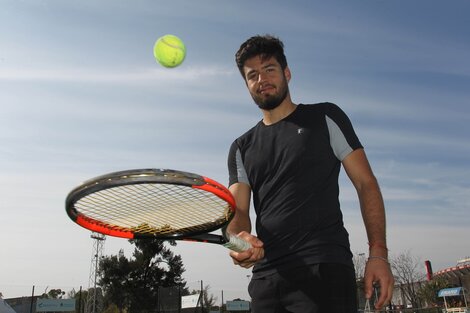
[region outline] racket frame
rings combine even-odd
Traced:
[[[236,208],[235,200],[228,189],[214,180],[206,177],[191,173],[167,169],[138,169],[134,170],[121,171],[102,175],[86,181],[82,184],[71,191],[66,198],[66,211],[69,217],[75,222],[86,229],[107,235],[129,239],[150,238],[155,238],[165,240],[181,240],[203,242],[227,245],[233,240],[237,241],[237,237],[226,234],[225,227],[234,216]],[[212,193],[227,202],[229,215],[224,223],[216,224],[212,227],[208,227],[200,231],[195,231],[187,232],[183,229],[170,234],[163,235],[161,234],[140,234],[112,227],[108,224],[87,217],[80,213],[74,208],[74,204],[80,199],[95,192],[111,188],[125,185],[142,184],[168,184],[183,185],[192,188],[204,190]],[[208,233],[222,228],[222,236]]]

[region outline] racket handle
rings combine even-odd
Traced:
[[[234,235],[231,235],[227,233],[225,236],[227,240],[227,243],[223,244],[223,246],[231,250],[238,252],[242,252],[252,247],[248,242]]]

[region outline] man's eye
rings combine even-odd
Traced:
[[[251,74],[247,76],[248,81],[249,80],[252,80],[256,78],[256,74]]]

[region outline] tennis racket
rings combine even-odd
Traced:
[[[111,173],[97,177],[85,182],[71,191],[66,198],[66,211],[69,217],[79,225],[92,231],[111,236],[132,239],[146,238],[150,237],[165,240],[184,240],[220,244],[230,249],[238,252],[246,250],[252,246],[243,240],[226,232],[225,228],[237,211],[235,201],[229,190],[219,183],[210,179],[196,174],[172,170],[148,169],[138,169]],[[209,233],[222,228],[222,236]]]

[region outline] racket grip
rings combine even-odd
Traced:
[[[228,234],[226,234],[227,243],[223,244],[223,246],[231,250],[238,252],[242,252],[252,247],[248,242],[236,236]]]

